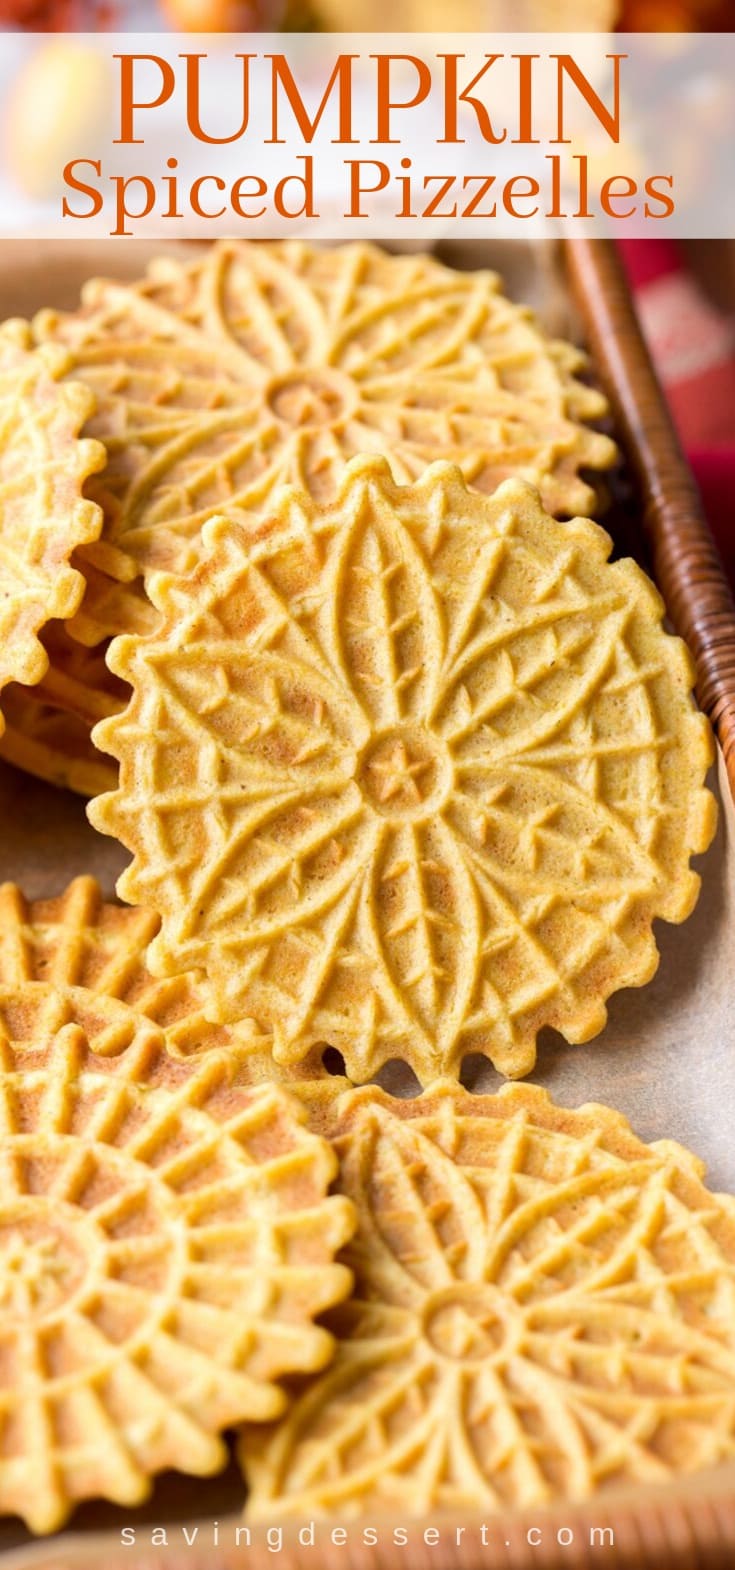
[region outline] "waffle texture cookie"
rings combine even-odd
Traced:
[[[30,331],[22,324],[6,322],[0,334],[0,691],[12,681],[34,686],[44,676],[49,660],[39,640],[40,631],[51,618],[69,618],[79,607],[86,583],[81,572],[69,565],[72,552],[100,536],[103,512],[93,501],[81,497],[86,480],[105,463],[105,451],[98,441],[80,437],[80,431],[94,411],[94,397],[85,383],[66,379],[72,363],[68,352],[55,346],[33,349]]]
[[[688,863],[712,838],[716,807],[702,783],[711,757],[710,728],[691,700],[693,669],[684,645],[662,630],[663,602],[631,560],[608,564],[609,538],[588,519],[559,523],[545,514],[532,487],[509,481],[490,499],[468,490],[457,468],[435,464],[415,486],[397,487],[381,460],[358,459],[347,468],[336,503],[322,510],[299,493],[282,493],[258,537],[225,519],[206,525],[206,559],[188,580],[161,575],[149,586],[163,623],[155,637],[115,641],[108,656],[114,671],[134,688],[128,709],[95,729],[96,744],[120,761],[120,790],[89,805],[92,824],[122,841],[135,858],[117,885],[120,895],[160,912],[163,926],[148,955],[154,975],[201,968],[208,977],[207,1013],[216,1020],[247,1018],[273,1035],[276,1061],[295,1065],[318,1042],[340,1049],[352,1081],[368,1080],[389,1058],[405,1058],[423,1083],[458,1068],[465,1053],[487,1053],[500,1071],[515,1077],[533,1068],[537,1033],[546,1024],[581,1043],[604,1027],[609,993],[650,979],[657,965],[652,918],[682,921],[695,903],[700,880]]]
[[[28,901],[16,884],[0,884],[0,1031],[17,1045],[48,1042],[64,1025],[79,1024],[93,1052],[104,1057],[114,1057],[135,1043],[157,1045],[178,1062],[225,1049],[235,1064],[238,1085],[274,1080],[288,1080],[290,1089],[308,1109],[311,1127],[329,1123],[335,1093],[347,1088],[347,1079],[327,1072],[316,1049],[296,1071],[275,1067],[269,1036],[256,1032],[249,1023],[216,1026],[204,1018],[201,983],[193,972],[166,979],[154,979],[144,961],[147,948],[160,927],[156,914],[107,903],[93,877],[76,877],[57,898]]]
[[[286,1374],[322,1368],[333,1352],[332,1336],[312,1320],[348,1293],[351,1274],[333,1258],[353,1230],[353,1208],[344,1196],[326,1197],[337,1163],[328,1145],[301,1125],[302,1110],[277,1086],[238,1088],[228,1054],[210,1054],[204,1062],[177,1065],[147,1042],[109,1060],[94,1056],[78,1027],[70,1024],[43,1046],[19,1047],[2,1040],[0,1076],[3,1178],[0,1221],[0,1513],[20,1515],[35,1533],[55,1530],[78,1501],[97,1497],[132,1506],[147,1496],[152,1476],[166,1467],[201,1475],[218,1471],[228,1457],[220,1432],[237,1421],[274,1419],[288,1402],[278,1381]]]
[[[365,451],[386,455],[397,480],[411,480],[439,456],[459,462],[472,484],[489,491],[510,474],[538,481],[550,510],[568,514],[593,510],[596,495],[578,471],[608,468],[616,455],[612,441],[583,424],[605,412],[605,400],[576,377],[585,360],[571,345],[548,339],[528,310],[505,299],[494,273],[458,273],[426,255],[390,255],[371,245],[351,244],[326,249],[289,241],[214,244],[189,263],[161,256],[138,285],[92,280],[74,313],[42,312],[33,323],[37,340],[64,345],[76,374],[93,388],[98,410],[88,429],[105,443],[109,463],[93,489],[105,512],[104,539],[82,555],[89,590],[71,631],[84,642],[153,625],[145,590],[151,568],[186,571],[195,563],[202,522],[222,510],[267,511],[275,488],[284,482],[302,485],[319,500],[332,498],[346,459]]]
[[[336,1143],[341,1165],[340,1189],[356,1203],[360,1227],[345,1255],[355,1273],[355,1296],[328,1318],[340,1344],[330,1369],[309,1384],[269,1438],[246,1428],[239,1451],[250,1489],[249,1512],[253,1517],[394,1516],[540,1506],[556,1499],[580,1499],[616,1483],[652,1484],[735,1455],[735,1201],[705,1190],[700,1162],[674,1142],[640,1143],[620,1114],[597,1104],[566,1111],[535,1086],[507,1086],[496,1096],[479,1097],[442,1082],[415,1100],[396,1102],[374,1088],[351,1092],[342,1100]]]

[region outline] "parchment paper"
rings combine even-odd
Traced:
[[[695,863],[703,878],[702,893],[693,916],[680,928],[656,924],[661,958],[656,978],[643,989],[620,992],[610,1002],[608,1028],[585,1046],[569,1047],[552,1031],[542,1035],[535,1080],[547,1087],[558,1101],[574,1106],[589,1100],[608,1102],[625,1113],[642,1139],[676,1138],[706,1160],[711,1187],[735,1190],[735,814],[721,757],[710,782],[720,798],[719,830],[709,853]],[[29,897],[54,896],[75,874],[94,873],[108,898],[127,856],[114,842],[95,833],[86,821],[83,800],[0,764],[0,878],[17,881]],[[0,317],[29,313],[43,304],[72,305],[83,278],[96,271],[138,276],[152,248],[147,243],[41,246],[8,241],[0,254]],[[111,1528],[115,1545],[124,1522],[222,1518],[242,1505],[242,1485],[233,1466],[225,1476],[207,1481],[167,1477],[158,1482],[152,1501],[140,1511],[126,1512],[98,1505],[85,1506],[74,1516],[74,1532]],[[565,299],[548,247],[464,248],[450,259],[463,265],[495,265],[505,272],[510,291],[529,297],[557,332],[564,329]],[[501,1081],[487,1063],[468,1062],[464,1078],[473,1088],[494,1089]],[[16,1522],[0,1523],[0,1553],[30,1541]],[[395,1092],[409,1095],[416,1087],[412,1075],[391,1073],[386,1081]],[[27,1558],[12,1557],[13,1569]]]

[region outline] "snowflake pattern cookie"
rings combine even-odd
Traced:
[[[583,1043],[603,1028],[610,993],[649,980],[658,962],[652,920],[682,921],[695,903],[700,880],[688,863],[712,838],[716,807],[703,782],[711,757],[710,728],[691,700],[692,665],[683,643],[662,631],[663,606],[652,584],[630,560],[608,564],[609,538],[586,518],[560,524],[545,514],[532,487],[510,480],[490,499],[470,490],[454,467],[435,464],[415,486],[396,486],[384,462],[367,458],[349,464],[334,505],[320,509],[301,493],[283,491],[258,535],[227,519],[207,524],[205,560],[186,581],[162,574],[149,587],[162,619],[156,636],[116,640],[109,655],[113,670],[134,688],[128,709],[95,729],[95,743],[120,761],[120,788],[88,808],[94,826],[117,837],[135,857],[117,885],[122,898],[157,910],[163,925],[148,954],[154,975],[201,968],[208,980],[206,1012],[215,1020],[249,1019],[272,1035],[278,1064],[295,1065],[319,1042],[342,1052],[350,1079],[363,1082],[393,1057],[407,1061],[423,1083],[458,1068],[467,1053],[486,1053],[501,1072],[516,1077],[533,1069],[538,1031],[549,1025]]]
[[[564,1110],[536,1086],[507,1086],[496,1096],[475,1096],[442,1082],[415,1100],[397,1101],[372,1088],[348,1093],[339,1106],[335,1144],[341,1161],[340,1189],[356,1203],[360,1227],[345,1255],[355,1272],[355,1296],[328,1318],[340,1344],[330,1370],[308,1384],[285,1418],[267,1433],[245,1429],[239,1451],[250,1490],[248,1512],[253,1518],[390,1517],[545,1505],[556,1499],[581,1499],[616,1482],[655,1483],[735,1456],[735,1201],[704,1189],[700,1162],[675,1143],[642,1144],[619,1114],[599,1104]]]
[[[221,1432],[240,1420],[273,1420],[286,1406],[283,1375],[321,1368],[333,1353],[333,1338],[313,1320],[348,1293],[351,1277],[335,1256],[354,1230],[352,1206],[344,1196],[327,1196],[337,1162],[326,1143],[303,1127],[301,1110],[278,1086],[238,1088],[227,1053],[209,1054],[204,1061],[177,1065],[147,1040],[108,1060],[92,1054],[78,1025],[69,1024],[45,1044],[0,1042],[2,1193],[0,1200],[0,1514],[20,1515],[35,1533],[56,1530],[80,1500],[96,1497],[131,1506],[148,1496],[152,1475],[168,1467],[203,1476],[221,1470],[228,1456]]]
[[[94,490],[105,511],[104,538],[83,556],[89,586],[72,634],[85,642],[152,625],[145,580],[156,566],[184,572],[194,565],[202,523],[217,512],[263,513],[281,483],[300,484],[318,500],[331,500],[346,460],[364,451],[385,455],[397,480],[412,480],[437,457],[458,462],[471,483],[488,492],[510,474],[538,482],[550,511],[566,514],[595,510],[596,494],[578,472],[608,469],[617,454],[610,437],[588,428],[607,409],[601,394],[578,380],[585,359],[572,345],[549,339],[528,310],[503,297],[497,276],[486,271],[458,272],[425,255],[392,255],[365,243],[319,248],[300,241],[214,244],[190,262],[162,255],[138,285],[92,280],[75,313],[42,312],[32,324],[38,341],[64,345],[75,371],[94,392],[98,411],[88,430],[104,442],[109,461]]]

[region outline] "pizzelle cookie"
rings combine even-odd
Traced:
[[[90,726],[122,709],[128,695],[125,685],[107,668],[105,644],[87,648],[70,637],[64,623],[53,622],[44,630],[42,641],[49,658],[49,668],[35,690],[34,695],[60,711],[76,717]]]
[[[380,459],[350,463],[334,505],[322,509],[299,493],[283,491],[258,536],[225,519],[205,526],[206,557],[187,581],[161,574],[149,586],[163,622],[156,636],[116,640],[110,666],[134,688],[128,709],[95,729],[95,743],[120,761],[120,789],[89,805],[92,824],[122,841],[135,858],[117,885],[121,897],[159,911],[163,925],[148,954],[154,975],[201,968],[208,978],[207,1014],[218,1020],[247,1018],[273,1035],[276,1061],[296,1065],[317,1042],[339,1048],[352,1081],[368,1080],[388,1059],[405,1058],[424,1084],[479,1051],[511,1077],[532,1070],[537,1033],[546,1024],[581,1043],[604,1027],[609,993],[650,979],[658,962],[651,921],[685,919],[700,886],[688,860],[711,841],[716,806],[702,784],[712,755],[709,727],[691,700],[692,664],[683,644],[662,630],[663,604],[649,579],[629,560],[608,564],[609,538],[587,519],[558,523],[543,512],[534,489],[509,481],[490,499],[468,490],[457,468],[435,464],[415,486],[398,487]]]
[[[593,510],[596,495],[578,471],[608,468],[615,458],[615,444],[583,423],[605,412],[604,398],[576,378],[585,358],[569,345],[548,339],[527,309],[505,299],[494,273],[458,273],[426,255],[393,256],[365,243],[318,249],[300,241],[213,244],[189,263],[161,256],[138,285],[91,280],[76,313],[42,312],[32,325],[39,341],[64,344],[76,374],[93,388],[98,410],[88,429],[105,442],[109,463],[93,489],[105,512],[104,539],[82,554],[89,587],[72,635],[89,644],[113,633],[142,631],[154,624],[145,592],[148,573],[157,566],[183,573],[195,564],[203,521],[225,509],[262,514],[280,483],[298,483],[320,500],[332,499],[345,462],[359,452],[379,452],[388,458],[396,480],[411,480],[439,456],[460,463],[469,482],[487,492],[510,474],[537,481],[550,511],[566,514]]]
[[[0,756],[35,776],[89,797],[115,787],[118,774],[111,762],[98,752],[90,738],[94,723],[123,709],[126,697],[126,686],[108,670],[105,662],[106,644],[89,648],[71,639],[60,622],[51,622],[39,639],[49,659],[48,671],[33,689],[13,682],[5,689],[2,701],[7,728],[0,739]]]
[[[33,685],[43,677],[49,660],[39,641],[40,631],[51,618],[69,618],[79,607],[86,583],[81,572],[69,564],[72,551],[98,538],[102,525],[102,509],[81,495],[84,484],[106,459],[101,443],[78,435],[94,411],[92,391],[82,381],[65,379],[72,363],[69,354],[57,346],[33,348],[30,332],[23,324],[7,322],[0,333],[0,691],[11,681]]]
[[[279,1086],[238,1088],[229,1055],[212,1053],[203,1061],[176,1065],[151,1043],[139,1043],[111,1060],[94,1056],[77,1026],[67,1026],[43,1046],[19,1047],[0,1039],[2,1194],[0,1198],[0,1513],[20,1515],[34,1532],[54,1531],[81,1499],[102,1498],[131,1506],[147,1496],[152,1476],[166,1467],[203,1475],[219,1470],[228,1457],[220,1432],[239,1420],[273,1420],[288,1401],[278,1382],[285,1374],[321,1368],[333,1352],[332,1337],[312,1321],[349,1291],[350,1272],[333,1258],[354,1229],[352,1206],[344,1196],[326,1196],[337,1163],[328,1145],[302,1127],[302,1111]]]
[[[7,728],[0,739],[0,757],[21,770],[53,785],[71,790],[87,798],[116,787],[117,771],[111,761],[100,754],[92,744],[89,723],[34,696],[34,691],[12,683],[6,690],[3,701]]]
[[[348,1093],[340,1103],[336,1142],[341,1164],[340,1188],[357,1205],[359,1230],[344,1256],[355,1272],[355,1296],[327,1318],[340,1343],[329,1371],[310,1383],[266,1439],[246,1427],[240,1449],[252,1517],[421,1515],[542,1505],[555,1499],[579,1499],[618,1482],[652,1483],[735,1456],[735,1201],[707,1192],[698,1160],[673,1142],[640,1143],[620,1114],[598,1104],[564,1110],[536,1086],[507,1086],[496,1096],[475,1096],[442,1082],[415,1100],[396,1101],[374,1088]]]
[[[329,1120],[335,1092],[350,1084],[344,1077],[328,1074],[316,1049],[294,1071],[274,1068],[270,1039],[247,1024],[213,1025],[204,1018],[201,984],[192,972],[165,979],[154,979],[145,962],[145,951],[160,927],[156,914],[105,902],[93,877],[77,876],[57,898],[29,901],[13,883],[0,884],[0,1031],[17,1046],[47,1043],[64,1025],[80,1025],[93,1052],[103,1057],[114,1057],[134,1044],[148,1043],[163,1048],[172,1059],[182,1061],[225,1049],[236,1066],[236,1082],[243,1085],[287,1079],[291,1092],[308,1108],[310,1125],[317,1128]]]

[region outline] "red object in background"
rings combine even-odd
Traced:
[[[705,510],[732,583],[735,588],[735,322],[712,304],[689,271],[681,251],[673,241],[618,241],[635,297],[643,331],[670,404],[679,435],[700,488]]]
[[[77,0],[33,0],[0,0],[0,23],[37,31],[54,30],[70,30],[80,27],[80,14],[81,8]]]
[[[733,15],[733,0],[623,0],[617,25],[617,31],[651,32],[666,31],[718,31],[727,32],[735,30],[735,19]]]
[[[725,566],[732,585],[735,590],[735,514],[733,506],[733,498],[735,494],[735,449],[702,448],[688,454],[690,463],[699,487],[707,516],[711,524]]]
[[[116,9],[114,3],[98,3],[94,0],[0,0],[0,24],[30,31],[47,32],[82,31],[97,31],[112,27],[115,21]]]

